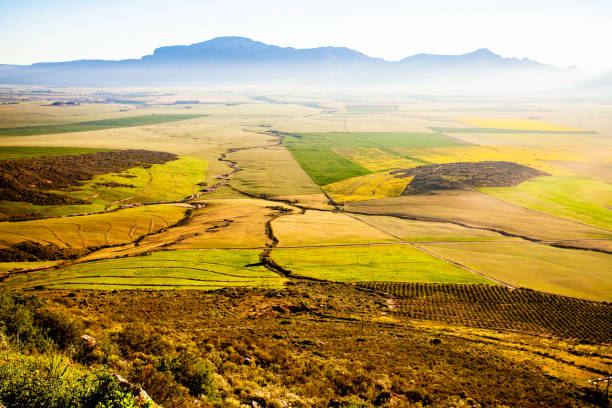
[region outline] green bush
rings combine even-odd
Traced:
[[[0,402],[4,405],[11,408],[127,408],[136,407],[134,399],[130,393],[121,390],[109,372],[90,373],[73,364],[69,359],[58,355],[27,356],[12,353],[0,360]]]
[[[18,346],[31,350],[44,351],[52,348],[53,342],[45,334],[43,329],[37,325],[34,316],[34,311],[39,310],[43,305],[39,297],[22,295],[5,292],[0,292],[0,329],[8,338],[10,342]]]
[[[212,397],[215,389],[214,380],[214,370],[211,364],[201,358],[194,355],[187,351],[182,351],[175,356],[169,359],[165,359],[160,365],[160,370],[166,370],[172,372],[177,382],[188,388],[191,395],[196,397],[202,395],[208,397]]]

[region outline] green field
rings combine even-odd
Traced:
[[[431,256],[408,245],[388,245],[386,246],[336,247],[297,249],[278,249],[273,251],[272,258],[280,265],[290,270],[297,275],[327,280],[348,282],[353,281],[388,281],[436,283],[493,283],[480,276],[456,267],[452,264]]]
[[[131,288],[150,289],[191,289],[212,290],[230,286],[265,287],[277,288],[282,286],[286,279],[260,265],[251,265],[259,263],[259,250],[178,250],[157,252],[150,255],[82,263],[58,269],[35,272],[24,275],[16,275],[4,283],[7,288],[20,289],[38,287],[96,289],[127,289]]]
[[[95,176],[70,192],[60,191],[56,192],[87,201],[91,204],[62,205],[58,206],[42,206],[4,201],[0,201],[0,214],[5,217],[16,216],[27,216],[46,217],[73,214],[94,213],[112,209],[129,204],[140,203],[180,201],[198,192],[201,188],[197,184],[205,180],[207,169],[207,160],[189,156],[182,156],[177,159],[166,163],[153,165],[149,168],[135,167],[120,173],[113,173]],[[120,185],[112,186],[108,183],[116,183]]]
[[[153,115],[137,116],[111,119],[74,123],[46,125],[30,126],[7,128],[0,128],[0,136],[26,136],[78,132],[96,130],[102,130],[114,128],[140,126],[157,124],[203,117],[208,115],[198,114],[151,114]]]
[[[612,203],[612,185],[592,179],[568,177],[552,177],[548,176],[535,179],[514,187],[479,188],[484,192],[500,199],[565,219],[577,221],[605,229],[612,230],[612,211],[610,211],[610,203]]]
[[[291,152],[301,166],[318,185],[325,185],[351,178],[366,175],[373,172],[334,152],[332,148],[377,148],[396,157],[411,159],[413,158],[400,155],[391,149],[398,148],[436,146],[450,146],[460,144],[449,137],[436,133],[403,133],[381,132],[354,132],[350,133],[306,133],[287,136],[284,140],[284,144]]]
[[[113,149],[84,148],[72,147],[41,147],[37,146],[33,147],[27,146],[0,146],[0,160],[10,160],[22,158],[27,158],[45,156],[54,156],[73,155],[93,153],[103,151],[113,151]]]

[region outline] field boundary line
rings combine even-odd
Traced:
[[[502,199],[486,193],[470,186],[465,186],[468,188],[483,195],[501,202],[512,205],[530,211],[549,217],[560,220],[580,225],[597,229],[610,233],[612,233],[612,231],[605,228],[596,226],[578,221],[564,218],[560,217],[544,212],[527,207]]]
[[[445,261],[467,271],[480,276],[491,281],[509,288],[510,289],[516,289],[515,287],[504,282],[493,278],[481,273],[476,271],[473,269],[461,264],[441,256],[434,253],[426,249],[422,248],[417,245],[412,243],[408,243],[410,246],[438,259]]]

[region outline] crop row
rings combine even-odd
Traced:
[[[511,289],[502,286],[484,285],[390,282],[363,282],[363,286],[391,295],[395,299],[396,313],[415,319],[431,320],[482,328],[519,331],[566,338],[608,343],[612,342],[612,304],[602,303],[548,294],[526,289]]]

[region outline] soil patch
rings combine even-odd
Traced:
[[[65,190],[77,185],[81,182],[90,179],[95,175],[119,172],[135,167],[140,166],[147,168],[154,164],[162,164],[178,158],[175,154],[142,150],[123,150],[117,151],[75,155],[38,157],[25,159],[9,160],[0,162],[0,200],[28,202],[39,205],[81,204],[86,202],[49,191]]]
[[[534,177],[549,175],[546,173],[517,163],[502,161],[485,161],[481,162],[462,162],[443,164],[425,165],[410,169],[402,169],[389,172],[397,178],[414,177],[402,193],[402,195],[420,194],[438,190],[458,190],[473,187],[502,187],[515,186]]]

